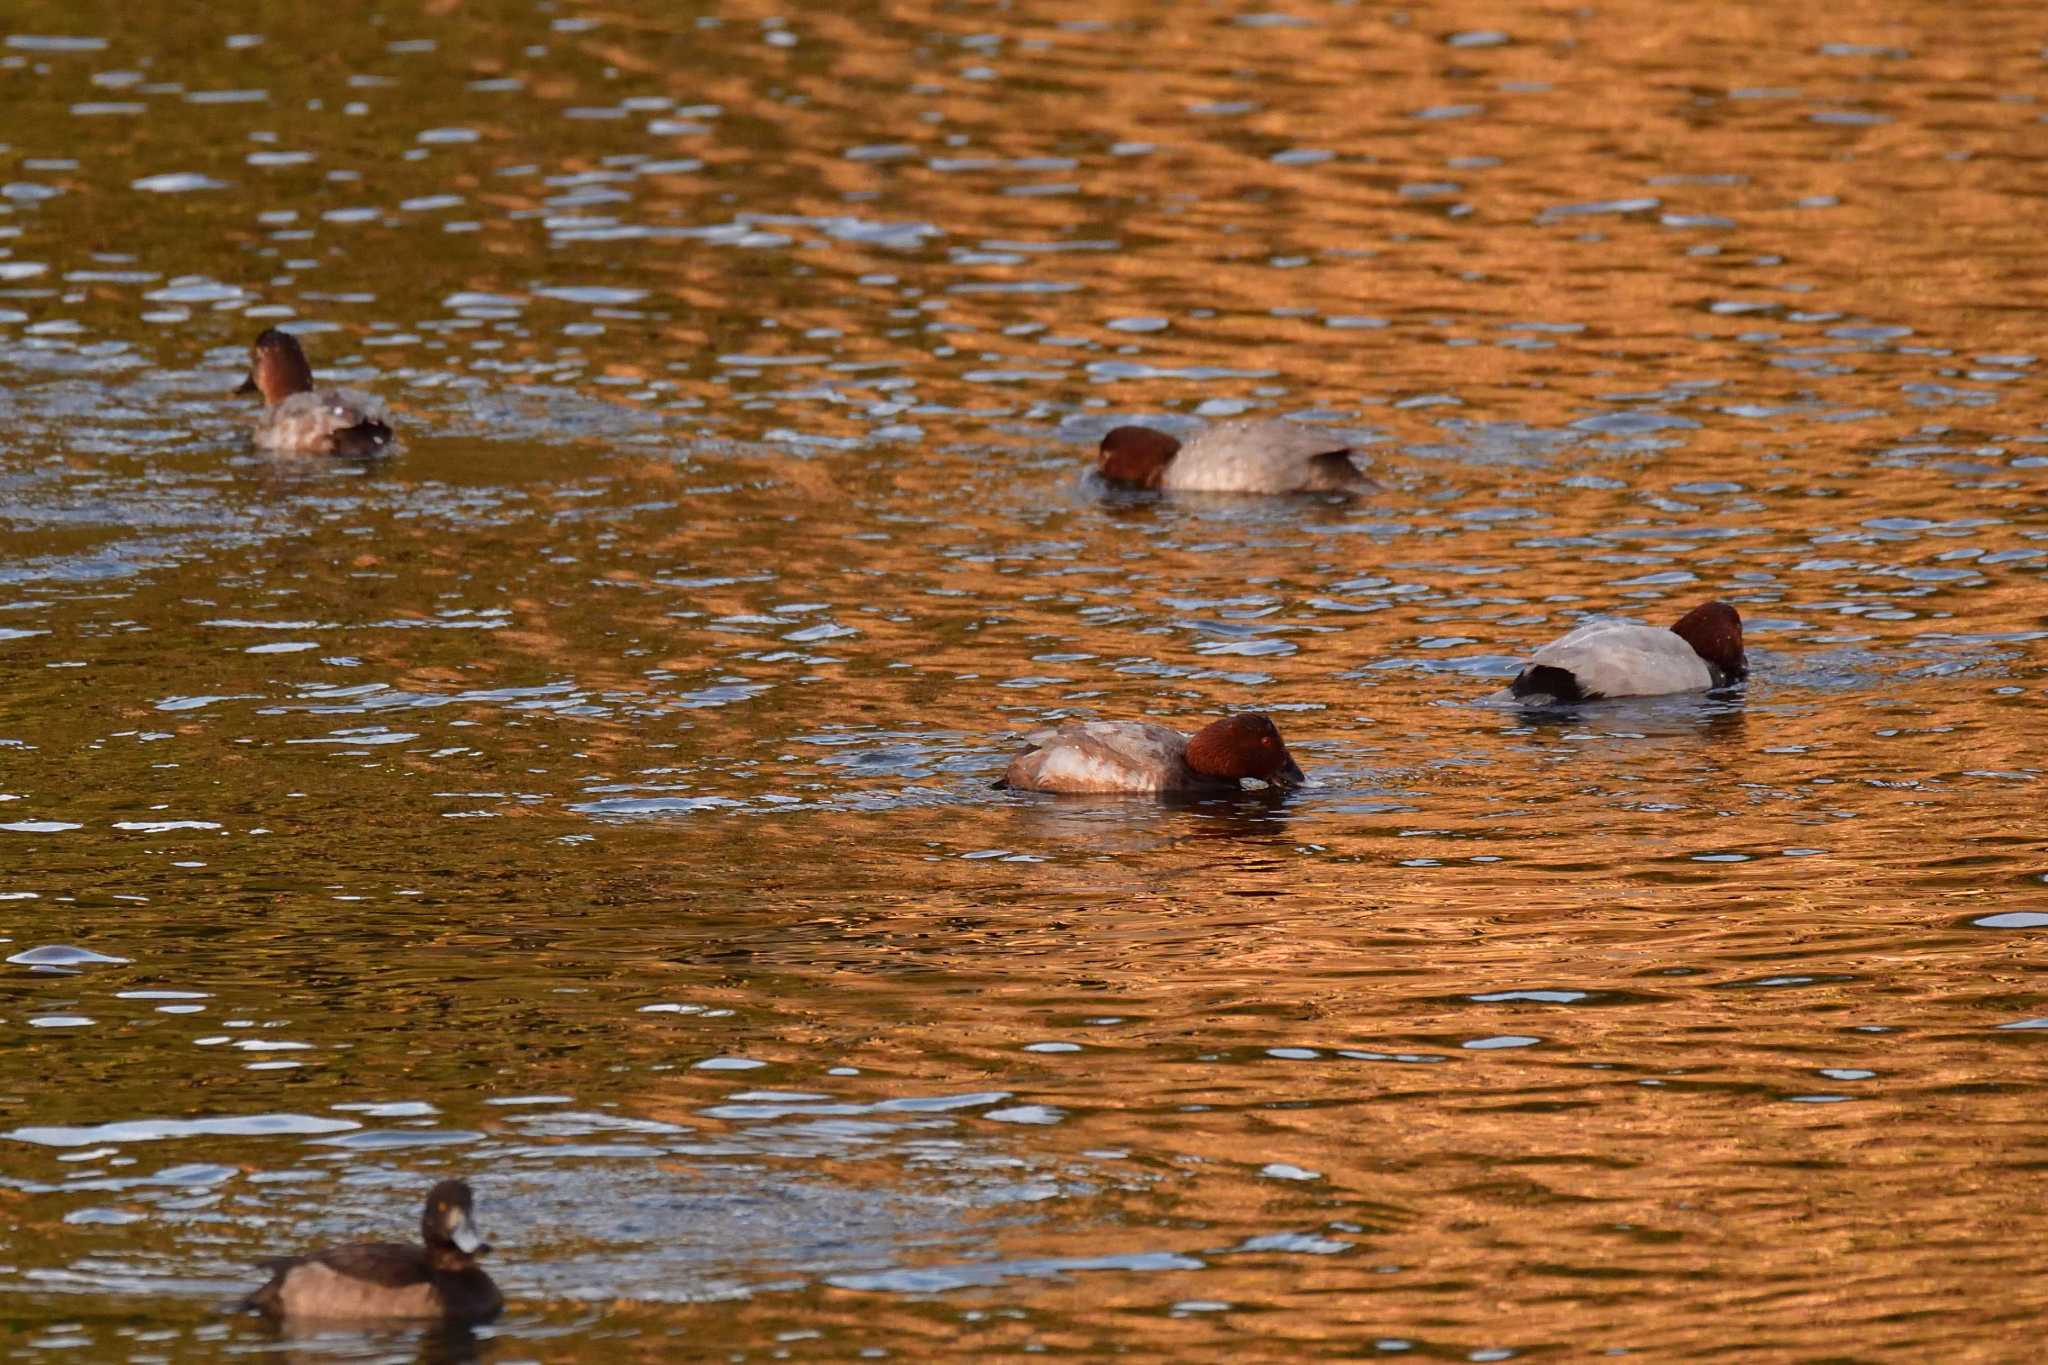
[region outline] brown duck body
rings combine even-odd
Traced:
[[[490,1277],[474,1259],[490,1249],[478,1238],[472,1222],[472,1195],[465,1181],[442,1181],[429,1192],[421,1220],[422,1244],[381,1243],[353,1244],[262,1262],[271,1279],[240,1302],[240,1308],[280,1320],[345,1320],[410,1319],[472,1325],[492,1318],[503,1308],[502,1296]]]
[[[465,1254],[437,1257],[426,1248],[392,1242],[349,1245],[262,1263],[273,1278],[245,1299],[244,1307],[278,1319],[355,1319],[399,1318],[477,1323],[496,1316],[504,1300],[492,1279]]]

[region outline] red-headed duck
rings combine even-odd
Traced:
[[[259,334],[251,349],[251,373],[235,393],[260,393],[268,406],[252,430],[252,440],[257,449],[361,458],[383,453],[394,443],[384,404],[374,397],[352,389],[333,387],[316,389],[313,373],[297,338],[273,327]]]
[[[1190,736],[1160,724],[1132,721],[1072,722],[1025,737],[1029,747],[1009,765],[1001,785],[1018,790],[1080,794],[1201,793],[1239,790],[1242,778],[1256,778],[1275,788],[1298,786],[1306,780],[1270,718],[1261,713],[1241,713],[1215,721]]]
[[[1098,444],[1097,471],[1104,480],[1121,486],[1169,491],[1250,494],[1313,492],[1364,493],[1378,489],[1351,461],[1355,445],[1341,434],[1325,429],[1270,419],[1238,419],[1206,427],[1184,443],[1162,431],[1132,424],[1110,430]]]
[[[474,1230],[472,1192],[464,1180],[444,1180],[429,1191],[421,1220],[422,1246],[393,1243],[354,1244],[263,1262],[272,1279],[241,1302],[240,1308],[278,1319],[423,1319],[466,1324],[486,1321],[501,1311],[502,1297],[490,1276],[475,1264],[475,1257],[490,1250]]]
[[[1584,622],[1561,638],[1539,649],[1507,690],[1513,698],[1573,703],[1619,697],[1655,695],[1724,687],[1744,678],[1748,672],[1739,613],[1724,601],[1710,601],[1693,608],[1668,629],[1605,618]]]

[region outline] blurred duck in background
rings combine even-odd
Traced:
[[[384,453],[393,447],[394,437],[384,405],[372,395],[341,387],[316,388],[311,368],[296,337],[277,329],[266,329],[256,339],[251,349],[251,371],[236,394],[261,393],[267,407],[252,430],[252,442],[258,449],[364,458]]]

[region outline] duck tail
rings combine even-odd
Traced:
[[[275,1317],[282,1311],[282,1285],[285,1272],[298,1262],[300,1258],[282,1257],[265,1259],[256,1263],[258,1268],[269,1273],[271,1278],[258,1288],[240,1297],[220,1304],[217,1311],[226,1314],[243,1314],[252,1313]]]
[[[1326,453],[1313,457],[1310,463],[1315,478],[1309,491],[1321,491],[1366,494],[1383,491],[1383,486],[1363,473],[1353,461],[1349,450]]]
[[[332,450],[335,455],[347,458],[368,458],[382,453],[392,444],[393,430],[383,422],[372,419],[335,432],[332,438]]]
[[[1518,699],[1538,696],[1547,697],[1560,704],[1572,704],[1596,699],[1584,691],[1575,675],[1570,670],[1550,665],[1534,665],[1523,670],[1510,686],[1509,691]]]
[[[271,1284],[237,1298],[224,1301],[217,1306],[216,1311],[223,1315],[236,1315],[257,1314],[274,1317],[279,1306],[277,1293]]]

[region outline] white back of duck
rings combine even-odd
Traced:
[[[1535,651],[1529,667],[1552,667],[1572,674],[1586,699],[1656,695],[1712,688],[1717,682],[1712,668],[1685,639],[1666,628],[1610,619],[1599,619],[1583,623],[1561,638]]]
[[[1341,433],[1291,422],[1269,419],[1238,419],[1209,426],[1187,441],[1167,466],[1159,486],[1172,491],[1232,493],[1355,492],[1374,487],[1351,461],[1352,442]]]

